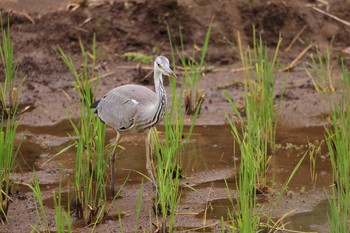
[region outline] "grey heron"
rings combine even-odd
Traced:
[[[165,114],[167,102],[166,92],[163,83],[162,74],[176,79],[176,76],[169,66],[169,60],[163,56],[158,56],[154,62],[154,79],[155,91],[139,85],[133,85],[131,84],[119,86],[108,92],[102,99],[98,100],[91,105],[91,108],[95,109],[95,113],[101,120],[103,122],[115,129],[117,133],[116,139],[116,143],[113,149],[110,157],[111,175],[111,192],[114,197],[114,172],[115,152],[122,135],[127,132],[132,133],[145,133],[146,157],[146,168],[154,185],[156,185],[152,169],[150,154],[150,129],[155,126],[161,121]]]

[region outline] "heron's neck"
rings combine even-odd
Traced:
[[[154,77],[155,91],[157,95],[157,108],[160,105],[166,106],[166,92],[163,83],[162,77],[162,73],[157,70],[154,73]]]
[[[165,111],[167,103],[165,88],[164,88],[162,80],[162,74],[155,69],[154,74],[155,91],[157,96],[157,100],[154,106],[150,110],[147,115],[146,120],[145,118],[146,121],[139,130],[141,132],[154,126],[159,123],[160,120],[162,120],[165,114]]]

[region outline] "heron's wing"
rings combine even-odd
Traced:
[[[156,93],[150,89],[143,86],[137,85],[124,85],[116,88],[112,90],[107,94],[110,94],[119,93],[129,97],[130,98],[134,99],[139,102],[142,106],[154,105],[157,101]]]
[[[149,89],[141,86],[133,85],[125,85],[116,88],[107,93],[107,95],[102,98],[96,109],[97,111],[97,115],[107,124],[111,126],[116,130],[120,131],[124,131],[134,127],[135,119],[139,110],[142,111],[156,101],[156,94]]]
[[[137,106],[139,102],[122,94],[118,93],[109,94],[102,98],[100,102],[97,107],[97,114],[101,119],[103,121],[107,124],[113,127],[115,130],[122,131],[126,130],[132,127],[134,123],[134,118],[136,114],[137,110]]]

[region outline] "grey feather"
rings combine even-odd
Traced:
[[[102,98],[96,108],[97,114],[105,123],[111,126],[118,131],[125,131],[140,123],[144,122],[149,116],[156,106],[157,105],[153,104],[157,102],[157,97],[156,93],[149,89],[145,87],[136,85],[124,85],[113,89],[109,92],[108,92],[104,98]]]

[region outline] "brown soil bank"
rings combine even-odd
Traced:
[[[333,41],[333,51],[339,52],[346,51],[349,42],[350,28],[339,22],[315,10],[320,9],[345,20],[349,18],[350,3],[342,1],[331,1],[327,6],[314,1],[294,1],[290,3],[283,1],[254,1],[250,2],[236,1],[135,1],[93,2],[94,6],[69,10],[59,1],[52,1],[52,5],[43,3],[46,7],[33,7],[33,0],[28,0],[16,5],[16,1],[2,2],[2,21],[4,25],[10,15],[15,56],[19,63],[19,77],[27,77],[22,95],[22,103],[32,105],[31,111],[23,114],[22,124],[41,125],[54,124],[66,117],[63,110],[67,108],[76,116],[77,99],[72,90],[71,77],[55,50],[58,45],[70,54],[79,54],[79,38],[87,46],[91,44],[93,33],[97,34],[100,74],[104,76],[99,93],[103,93],[112,87],[131,82],[144,82],[145,72],[140,72],[135,63],[126,62],[122,55],[126,52],[134,51],[149,54],[163,54],[170,57],[167,27],[169,27],[174,45],[179,46],[180,42],[179,29],[181,29],[185,47],[191,56],[193,48],[201,48],[208,25],[213,16],[212,34],[206,62],[214,67],[203,79],[201,84],[207,96],[201,118],[200,123],[205,124],[224,123],[224,118],[212,113],[220,109],[227,110],[227,104],[222,95],[222,89],[232,90],[234,99],[240,98],[242,91],[232,83],[240,79],[242,73],[232,73],[232,66],[239,66],[238,55],[236,44],[236,32],[240,30],[246,44],[250,44],[253,24],[273,50],[280,34],[283,39],[280,54],[283,65],[287,65],[305,48],[312,42],[324,48]],[[320,100],[315,97],[304,72],[291,72],[287,87],[283,109],[292,105],[294,110],[287,114],[296,114],[292,123],[299,125],[312,125],[321,123],[318,118],[324,109],[319,107]],[[307,56],[303,56],[293,71],[300,71],[304,66]],[[64,92],[68,93],[72,98],[68,100]],[[303,114],[302,121],[298,121],[300,114]],[[200,57],[200,51],[196,51],[196,56]],[[59,8],[55,12],[51,7]],[[285,75],[281,74],[282,83]],[[308,53],[315,52],[311,48]],[[285,52],[287,47],[292,48]],[[345,59],[349,56],[345,53]],[[215,116],[219,119],[211,119]]]

